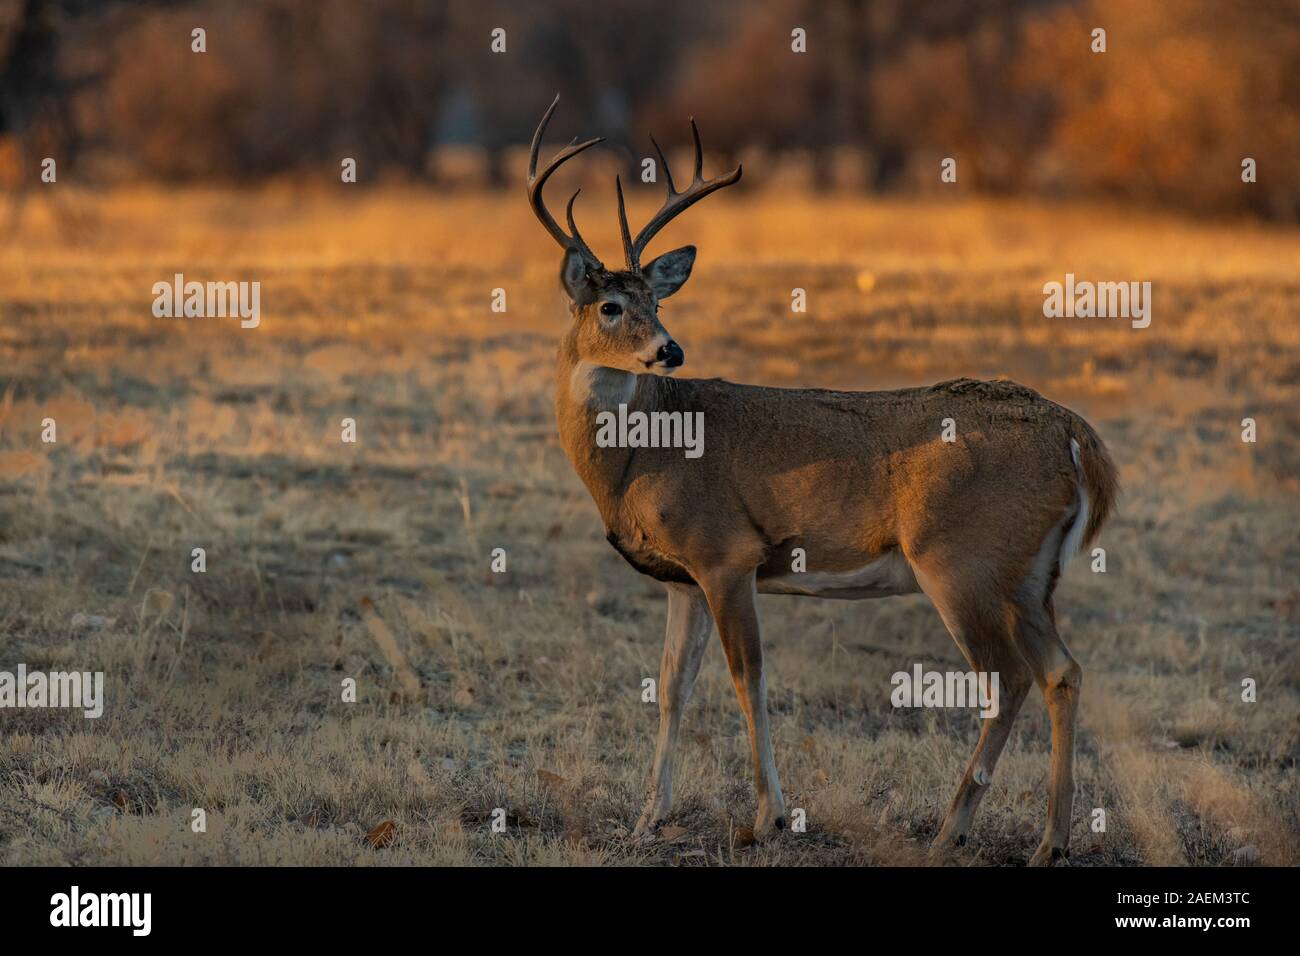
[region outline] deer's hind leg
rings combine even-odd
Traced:
[[[1049,593],[1041,603],[1027,603],[1017,609],[1016,639],[1045,699],[1052,727],[1052,743],[1048,798],[1047,823],[1042,841],[1029,861],[1031,866],[1047,865],[1068,856],[1073,795],[1073,761],[1077,714],[1082,682],[1082,671],[1057,632]]]
[[[1062,545],[1073,522],[1082,518],[1074,507],[1046,535],[1027,574],[1016,589],[1012,603],[1012,636],[1018,649],[1044,696],[1052,728],[1051,760],[1049,773],[1047,823],[1042,841],[1028,863],[1032,866],[1047,865],[1068,856],[1073,794],[1073,756],[1077,713],[1082,681],[1082,671],[1057,632],[1052,597],[1061,572]]]
[[[993,639],[982,645],[979,653],[984,656],[968,657],[968,663],[977,674],[994,673],[998,675],[997,713],[981,719],[980,736],[933,845],[937,849],[965,845],[978,806],[991,785],[995,768],[1032,681],[1029,671],[1015,650],[999,640],[996,632],[990,632]]]
[[[996,713],[982,719],[979,739],[932,847],[937,852],[965,844],[977,809],[991,783],[996,765],[1033,679],[1008,632],[1013,619],[1011,604],[991,599],[987,588],[977,581],[955,577],[938,561],[913,562],[919,584],[935,605],[948,630],[972,670],[992,689],[992,675],[997,674]]]

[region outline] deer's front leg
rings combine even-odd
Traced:
[[[639,835],[659,826],[671,812],[673,762],[681,716],[697,675],[712,627],[708,604],[702,591],[693,585],[667,584],[668,614],[658,690],[660,721],[649,799],[634,832]]]
[[[766,703],[766,684],[763,665],[754,570],[742,574],[723,572],[703,584],[719,633],[737,695],[748,726],[755,777],[758,807],[754,830],[755,837],[760,839],[785,826],[784,803],[773,755]]]

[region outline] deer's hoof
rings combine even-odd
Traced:
[[[968,840],[967,832],[963,829],[959,830],[945,825],[936,836],[930,846],[930,852],[932,856],[941,855],[947,852],[966,847]]]
[[[775,814],[768,814],[760,813],[755,822],[752,830],[754,841],[759,842],[769,838],[776,832],[787,829],[786,815],[782,812]]]
[[[942,865],[951,861],[956,852],[967,845],[967,837],[965,833],[955,834],[942,833],[932,841],[927,854],[927,862],[932,865]]]
[[[1068,849],[1052,845],[1045,841],[1037,849],[1030,859],[1028,865],[1032,867],[1039,867],[1052,866],[1059,862],[1068,862]]]

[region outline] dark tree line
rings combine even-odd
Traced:
[[[387,172],[436,180],[440,144],[472,144],[481,149],[488,182],[511,182],[510,150],[527,141],[542,109],[557,90],[566,98],[552,135],[604,134],[630,167],[652,129],[666,147],[687,145],[686,115],[698,115],[710,148],[727,160],[754,148],[806,157],[815,186],[832,186],[839,157],[852,156],[860,186],[876,190],[935,183],[939,157],[958,157],[963,183],[991,192],[1108,193],[1209,209],[1251,209],[1264,215],[1295,219],[1300,206],[1300,0],[752,0],[98,0],[0,0],[0,136],[30,154],[59,154],[61,167],[87,162],[86,179],[247,180],[339,163],[339,156],[356,155],[372,181]],[[1232,173],[1247,155],[1259,161],[1261,188],[1243,193]],[[207,30],[207,53],[191,53],[191,30]],[[1091,30],[1107,29],[1107,52],[1091,50]],[[791,30],[806,30],[807,53],[791,51]],[[492,52],[489,39],[494,29],[505,29],[506,52]]]

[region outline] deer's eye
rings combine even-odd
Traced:
[[[623,310],[620,304],[612,302],[605,302],[600,307],[600,312],[603,316],[610,317],[615,317],[621,314]]]

